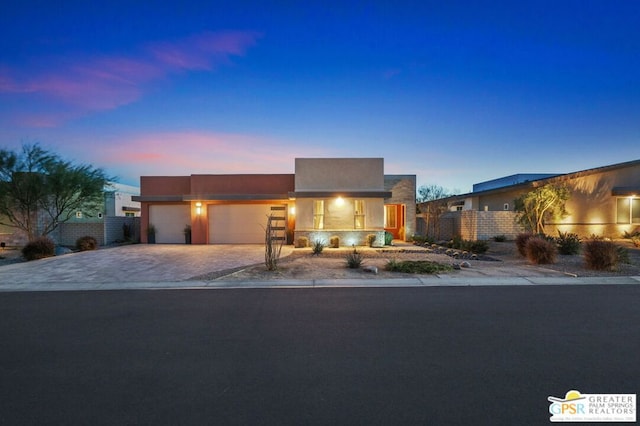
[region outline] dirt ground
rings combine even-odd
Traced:
[[[558,255],[556,264],[547,265],[532,265],[518,254],[514,242],[489,242],[489,251],[476,259],[465,259],[455,258],[443,253],[428,252],[421,248],[407,244],[383,249],[357,248],[364,256],[363,266],[374,266],[378,268],[377,275],[362,269],[349,269],[346,264],[345,256],[351,252],[351,248],[330,249],[326,247],[320,255],[313,255],[310,249],[295,249],[292,255],[280,260],[277,271],[267,271],[263,264],[253,266],[233,271],[220,271],[194,278],[208,280],[280,280],[293,279],[306,280],[321,279],[408,278],[416,275],[386,271],[385,266],[389,260],[428,260],[448,265],[459,265],[464,261],[468,262],[469,267],[461,267],[446,274],[451,276],[472,277],[547,276],[640,276],[640,249],[636,248],[627,240],[615,241],[629,250],[630,264],[621,264],[617,271],[595,271],[586,268],[582,255],[564,256]]]

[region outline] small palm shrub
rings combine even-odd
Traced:
[[[22,254],[24,258],[29,261],[55,256],[55,244],[51,238],[44,236],[43,237],[39,237],[29,242],[22,250]]]
[[[357,252],[358,251],[354,248],[353,252],[349,253],[346,257],[346,261],[347,265],[348,268],[355,269],[359,268],[362,264],[364,259],[361,253]]]
[[[340,238],[337,236],[334,236],[330,237],[330,247],[333,248],[339,248],[340,244]]]
[[[617,245],[612,242],[601,239],[593,239],[583,243],[583,251],[586,267],[590,269],[612,271],[616,270],[621,260],[620,257],[621,254]]]
[[[556,259],[557,251],[556,245],[551,241],[542,237],[536,237],[528,238],[525,248],[526,257],[532,264],[548,264],[555,263]]]
[[[96,250],[98,246],[98,244],[95,238],[91,236],[83,236],[85,237],[81,237],[76,240],[76,248],[80,251]]]
[[[295,241],[294,247],[297,248],[304,248],[309,247],[309,241],[307,237],[301,236],[302,237],[298,237]]]
[[[312,252],[314,255],[318,255],[321,254],[325,246],[325,244],[324,240],[315,240],[312,247]]]
[[[574,255],[579,253],[581,244],[581,241],[578,235],[574,233],[565,232],[563,233],[558,230],[558,236],[556,239],[557,244],[559,253],[563,255]]]
[[[515,242],[518,253],[523,257],[527,257],[526,250],[526,245],[528,240],[534,236],[534,234],[530,233],[521,233],[516,236]]]

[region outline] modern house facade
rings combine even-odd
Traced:
[[[498,235],[503,235],[512,238],[524,230],[515,221],[514,200],[521,195],[548,184],[563,185],[569,189],[570,197],[566,204],[567,216],[545,224],[546,234],[555,235],[558,231],[575,233],[583,237],[594,235],[617,238],[640,229],[640,159],[627,162],[533,180],[525,179],[515,184],[495,185],[496,180],[490,181],[492,188],[455,196],[419,205],[419,211],[426,211],[429,204],[445,204],[444,212],[439,219],[437,228],[438,238],[447,239],[457,235],[465,239],[488,239]],[[426,221],[425,214],[419,214],[419,220]]]
[[[191,244],[264,243],[267,217],[273,217],[277,230],[289,243],[301,237],[306,237],[309,241],[322,240],[328,243],[331,237],[338,236],[342,245],[364,245],[368,235],[375,234],[378,241],[384,238],[385,229],[398,238],[406,238],[415,232],[415,175],[385,175],[383,158],[296,158],[294,174],[237,174],[174,176],[141,176],[141,195],[132,199],[141,203],[141,226],[143,231],[151,226],[156,229],[155,239],[156,243],[185,243],[185,231],[190,232]],[[147,242],[147,234],[142,232],[142,241]]]

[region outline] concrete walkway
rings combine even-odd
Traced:
[[[17,263],[0,267],[0,291],[44,291],[89,290],[157,289],[214,288],[263,288],[267,287],[284,288],[365,287],[476,286],[517,285],[561,285],[626,284],[640,284],[640,276],[624,277],[612,277],[504,276],[505,270],[498,276],[486,276],[475,278],[444,275],[424,276],[412,278],[384,279],[379,278],[334,280],[330,279],[254,281],[229,281],[189,280],[196,277],[216,271],[232,270],[264,262],[264,245],[131,245],[76,253],[30,262]],[[294,250],[291,246],[283,246],[282,256],[287,256]]]

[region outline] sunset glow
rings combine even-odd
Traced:
[[[417,174],[419,184],[434,184],[467,193],[474,183],[516,173],[555,173],[570,172],[640,158],[640,7],[635,2],[573,1],[554,3],[552,14],[545,3],[498,2],[487,6],[473,2],[317,3],[246,2],[162,5],[140,2],[37,4],[27,1],[4,5],[0,20],[0,147],[13,149],[35,141],[67,158],[101,167],[124,183],[137,185],[141,175],[179,175],[213,173],[292,173],[295,157],[385,157],[385,173]]]

